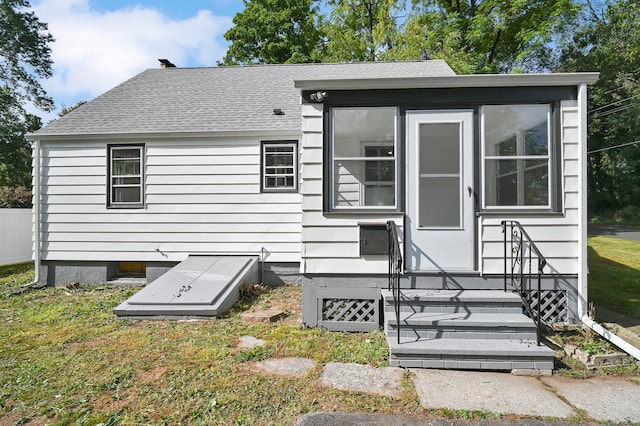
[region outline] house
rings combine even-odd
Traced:
[[[457,332],[460,311],[475,319],[474,330],[487,338],[519,339],[518,323],[499,336],[503,312],[489,307],[492,299],[501,307],[514,302],[500,299],[509,274],[509,286],[535,282],[535,275],[513,278],[510,272],[534,263],[519,255],[533,244],[544,257],[540,289],[527,292],[549,321],[578,322],[585,312],[587,279],[586,252],[586,86],[596,81],[597,73],[493,75],[457,75],[441,60],[419,62],[277,65],[234,67],[148,69],[33,134],[36,189],[39,279],[55,286],[68,281],[88,282],[105,281],[122,273],[139,272],[150,282],[192,254],[260,255],[264,282],[301,282],[303,289],[303,319],[306,324],[337,330],[368,330],[379,327],[383,317],[387,328],[401,322],[410,328],[388,331],[418,341],[428,334],[439,338]],[[501,362],[492,353],[466,354],[459,344],[448,359],[439,348],[427,362],[406,345],[398,350],[391,364],[409,366],[452,366],[456,368],[553,368],[548,357],[538,363],[530,353],[520,359],[507,349]],[[388,229],[398,232],[397,247],[404,263],[396,275],[390,270]],[[431,305],[459,316],[421,317],[412,326],[409,313],[428,312]],[[401,288],[415,291],[395,297],[387,289],[390,274],[397,277]],[[397,322],[390,313],[397,299],[414,300],[415,306],[396,307]],[[515,309],[520,312],[522,301],[516,294]]]

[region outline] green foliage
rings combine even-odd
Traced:
[[[232,43],[222,64],[315,62],[335,62],[397,60],[445,59],[458,73],[507,72],[543,69],[549,65],[552,40],[573,22],[580,9],[579,0],[539,0],[506,2],[502,0],[465,0],[453,2],[442,0],[326,0],[322,13],[312,0],[293,2],[289,0],[245,0],[245,10],[236,15],[233,28],[224,36]]]
[[[27,189],[23,187],[0,187],[0,208],[32,208],[32,195],[31,190]]]
[[[41,22],[33,12],[28,11],[30,4],[27,0],[3,0],[0,5],[0,81],[16,99],[18,104],[28,101],[33,102],[35,106],[46,111],[53,110],[53,101],[46,94],[38,79],[51,77],[52,62],[50,58],[51,50],[49,46],[54,40],[48,32],[47,24]]]
[[[330,8],[330,19],[326,22],[325,29],[327,36],[327,46],[323,57],[326,62],[360,61],[372,61],[390,59],[390,52],[396,49],[399,32],[398,22],[400,13],[404,8],[404,3],[393,0],[327,0]]]
[[[600,71],[600,79],[589,91],[588,109],[591,113],[589,121],[589,142],[588,175],[589,207],[591,214],[611,215],[616,211],[628,206],[640,206],[640,143],[632,144],[640,139],[640,3],[634,0],[607,1],[602,10],[589,2],[590,6],[579,31],[562,45],[559,69],[563,71]]]
[[[31,147],[25,138],[25,134],[39,129],[41,125],[39,117],[25,112],[17,97],[12,94],[7,85],[0,87],[0,187],[31,187]]]
[[[305,63],[318,61],[321,48],[322,34],[319,28],[320,18],[317,0],[243,0],[245,8],[234,17],[233,22],[236,25],[225,33],[225,38],[232,43],[220,65],[231,65],[261,63],[273,64],[290,63]]]
[[[468,1],[415,0],[402,37],[402,45],[397,52],[402,59],[444,59],[459,73],[490,73],[519,72],[523,70],[535,71],[546,68],[551,52],[550,43],[566,24],[574,19],[580,8],[574,0],[539,0],[506,2],[501,0]]]
[[[61,109],[59,113],[58,114],[59,117],[62,117],[68,114],[78,108],[87,103],[86,101],[78,101],[77,103],[71,106],[67,106],[64,104],[61,105]]]
[[[33,12],[28,11],[30,4],[25,0],[3,0],[0,4],[0,186],[23,186],[30,187],[31,149],[24,137],[25,133],[33,132],[41,127],[40,118],[26,112],[24,105],[29,102],[45,111],[53,110],[53,100],[46,95],[39,79],[51,77],[51,62],[49,44],[53,42],[53,38],[47,31],[47,25],[39,21]]]

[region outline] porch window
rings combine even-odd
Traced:
[[[483,160],[484,172],[484,206],[489,209],[494,208],[551,208],[551,142],[551,110],[549,105],[498,105],[482,107]]]
[[[370,108],[333,108],[331,118],[331,172],[332,184],[331,207],[335,210],[360,208],[381,209],[397,209],[397,109],[393,107],[372,107]]]
[[[263,192],[293,192],[297,191],[297,141],[285,141],[283,142],[262,142],[262,188]]]
[[[137,208],[143,208],[144,183],[143,176],[143,163],[144,145],[132,145],[122,146],[108,146],[109,159],[108,182],[109,189],[108,202],[108,207]]]

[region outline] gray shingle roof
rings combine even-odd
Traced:
[[[272,130],[300,130],[300,91],[294,87],[294,80],[311,80],[393,78],[450,76],[456,75],[444,61],[435,61],[328,64],[269,65],[233,67],[149,69],[139,74],[36,132],[36,137],[72,135],[129,134],[179,132],[226,132]],[[286,115],[273,116],[273,108],[281,108]]]

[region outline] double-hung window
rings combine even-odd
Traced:
[[[136,208],[141,208],[144,204],[144,180],[143,176],[144,164],[144,145],[111,145],[108,147],[109,159],[109,169],[108,184],[109,188],[108,203],[109,207]]]
[[[331,113],[331,157],[330,161],[331,193],[330,203],[333,210],[345,210],[357,208],[382,209],[397,209],[398,201],[397,142],[397,107],[369,107],[367,108],[332,108]]]
[[[283,141],[281,142],[263,142],[261,150],[262,154],[262,192],[293,192],[297,191],[297,168],[298,158],[296,141]]]
[[[523,209],[530,208],[552,209],[552,166],[550,153],[552,150],[551,109],[549,105],[533,104],[531,105],[500,105],[486,106],[482,108],[483,161],[484,173],[484,205],[486,209],[505,208]]]

